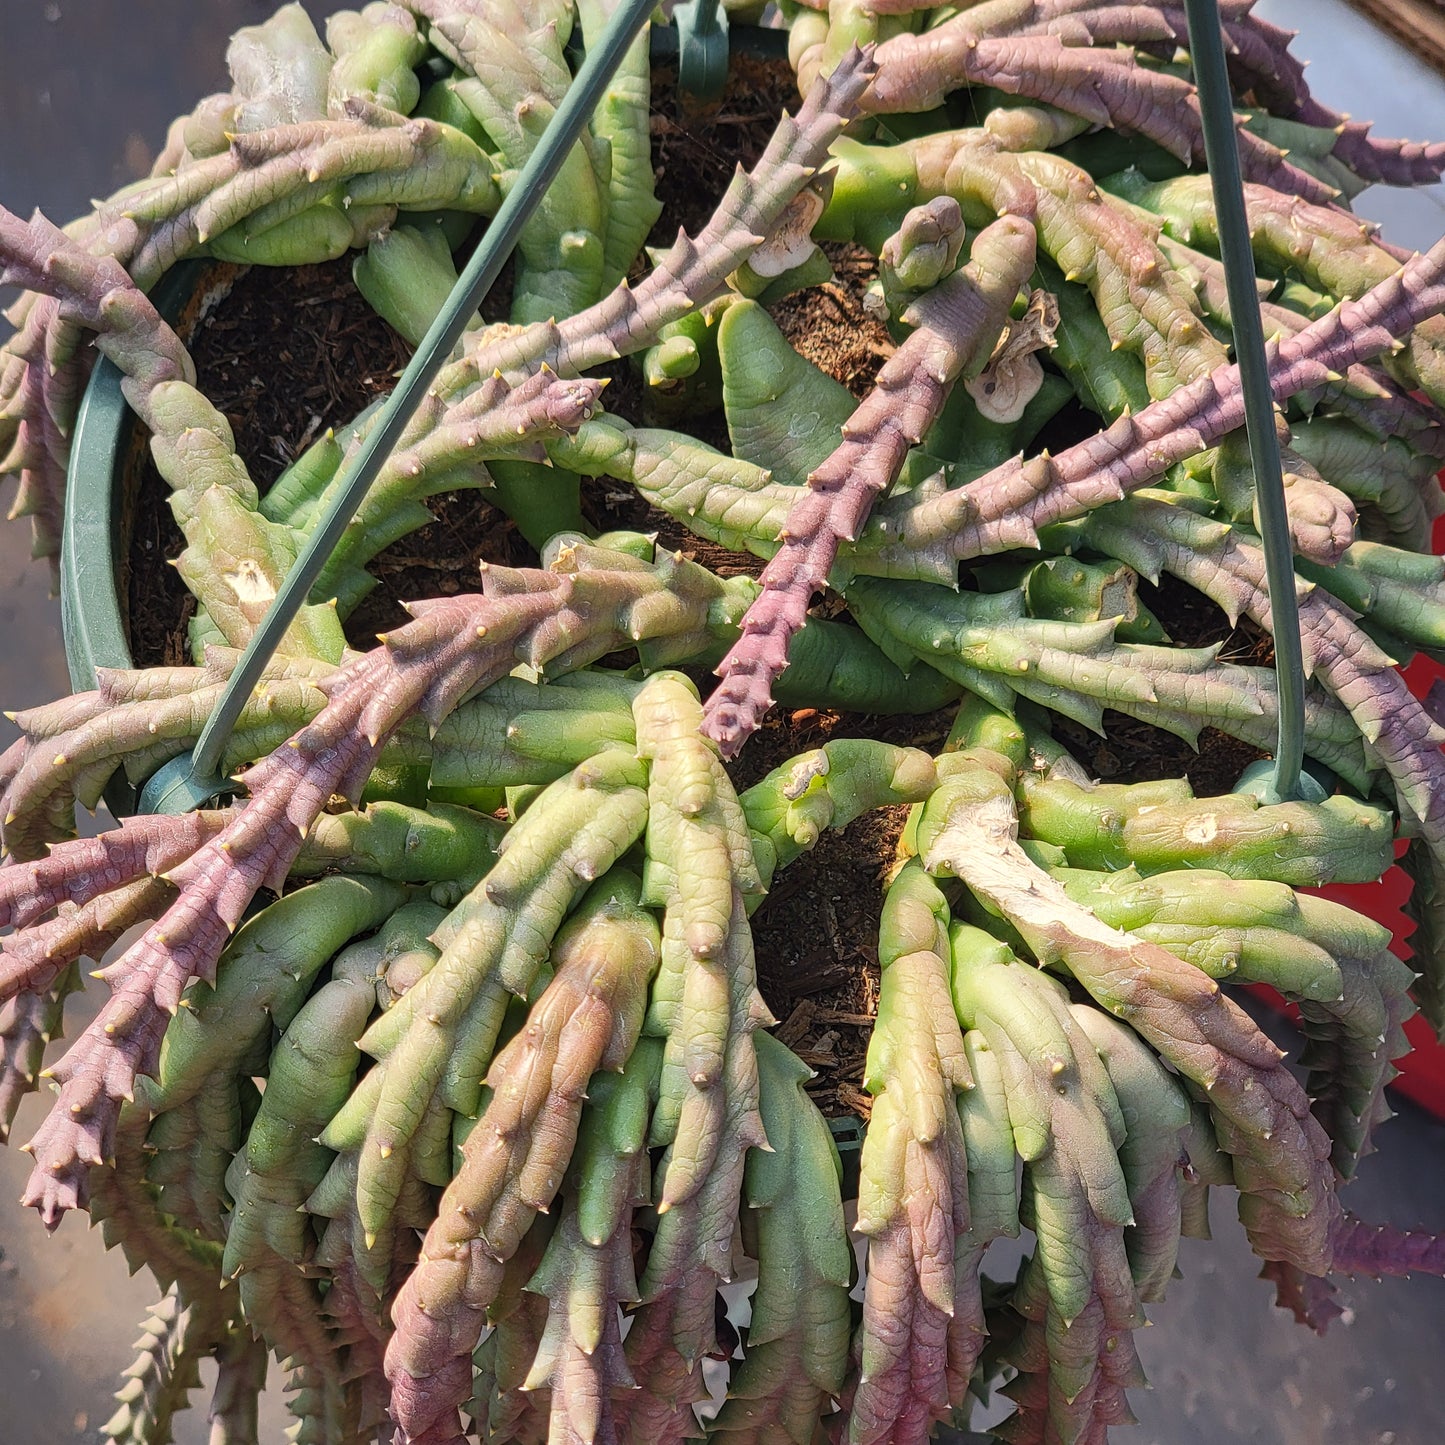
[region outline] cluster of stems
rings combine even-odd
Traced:
[[[161,1286],[107,1436],[158,1445],[213,1359],[212,1441],[252,1442],[269,1359],[282,1369],[297,1440],[333,1445],[533,1442],[914,1445],[999,1380],[1017,1408],[997,1433],[1023,1445],[1104,1441],[1144,1377],[1131,1338],[1173,1278],[1180,1237],[1208,1233],[1208,1189],[1228,1189],[1282,1304],[1319,1329],[1338,1311],[1330,1275],[1445,1271],[1439,1239],[1354,1220],[1338,1197],[1372,1148],[1413,1013],[1445,1032],[1445,731],[1397,671],[1414,654],[1445,659],[1445,563],[1431,553],[1445,432],[1445,246],[1406,256],[1348,210],[1361,186],[1438,180],[1445,147],[1381,140],[1314,99],[1284,35],[1241,0],[1221,4],[1287,495],[1306,672],[1304,748],[1320,778],[1309,798],[1198,797],[1185,780],[1096,783],[1053,736],[1057,719],[1104,733],[1122,716],[1196,743],[1211,728],[1268,754],[1282,711],[1274,667],[1171,639],[1170,595],[1267,634],[1274,625],[1184,11],[1173,3],[999,0],[943,8],[870,0],[783,4],[802,101],[696,234],[657,248],[648,37],[638,37],[516,248],[509,322],[470,325],[319,578],[228,740],[234,804],[74,838],[74,809],[188,751],[340,482],[347,453],[328,434],[261,495],[180,339],[145,294],[182,257],[282,266],[346,255],[373,309],[415,343],[447,300],[461,247],[513,186],[614,9],[608,0],[379,0],[315,28],[297,4],[232,39],[231,86],[176,122],[153,171],[65,229],[0,212],[0,282],[22,288],[0,363],[0,459],[45,556],[56,550],[76,403],[95,352],[117,365],[186,539],[178,570],[197,602],[189,666],[101,671],[94,689],[14,716],[22,735],[0,761],[0,1139],[42,1077],[57,1088],[24,1197],[51,1229],[78,1207]],[[909,815],[884,872],[877,1011],[861,1082],[871,1103],[857,1186],[861,1321],[838,1149],[761,994],[751,918],[825,832],[885,806]],[[411,619],[360,652],[342,632],[384,548],[430,520],[429,498],[485,488],[538,551],[539,566],[483,566],[481,591],[411,603]],[[799,754],[740,792],[728,767],[775,703],[869,714],[950,714],[942,752],[851,737]],[[785,336],[778,304],[829,279],[848,245],[883,364],[852,391]],[[1389,932],[1316,891],[1380,878],[1407,839],[1415,967],[1392,954]],[[1228,991],[1263,984],[1299,1005],[1303,1081]],[[580,499],[596,479],[637,492],[668,537],[588,529]],[[86,959],[110,996],[63,1052],[49,1053]],[[1010,1281],[987,1276],[990,1244],[1029,1229],[1034,1245]],[[631,365],[645,401],[611,410],[601,369]],[[765,559],[758,569],[701,566],[689,538]],[[718,411],[727,449],[692,434]]]

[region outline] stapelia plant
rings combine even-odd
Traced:
[[[251,1441],[269,1357],[281,1363],[298,1441],[647,1441],[915,1443],[999,1381],[1016,1407],[997,1433],[1015,1442],[1104,1441],[1142,1376],[1130,1336],[1168,1289],[1180,1236],[1206,1233],[1208,1188],[1228,1188],[1283,1305],[1323,1329],[1336,1273],[1442,1269],[1440,1242],[1355,1221],[1338,1195],[1371,1147],[1411,1013],[1445,1028],[1445,735],[1395,671],[1412,654],[1445,655],[1445,564],[1429,550],[1445,443],[1445,248],[1405,257],[1348,212],[1360,185],[1437,180],[1445,148],[1381,140],[1312,97],[1283,34],[1238,0],[1222,5],[1286,476],[1307,673],[1306,750],[1324,780],[1307,802],[1195,796],[1186,781],[1096,784],[1051,734],[1055,717],[1102,730],[1108,709],[1195,741],[1207,725],[1268,752],[1280,711],[1274,670],[1172,643],[1140,584],[1170,575],[1236,620],[1273,626],[1183,13],[1178,6],[1003,0],[932,10],[900,4],[783,5],[802,102],[696,235],[655,251],[647,41],[638,41],[517,249],[510,325],[469,329],[326,568],[229,741],[234,804],[73,839],[73,808],[189,749],[332,492],[343,448],[323,438],[261,497],[181,343],[144,294],[177,259],[199,253],[273,266],[357,253],[357,284],[382,314],[416,340],[456,279],[452,251],[512,184],[610,12],[606,0],[408,0],[335,15],[320,38],[297,5],[232,41],[232,87],[177,122],[154,172],[64,230],[0,213],[1,279],[22,289],[0,372],[0,440],[43,555],[54,555],[76,401],[95,351],[120,367],[187,544],[177,563],[197,602],[193,667],[101,672],[94,690],[18,715],[21,738],[0,760],[6,850],[0,888],[0,1129],[44,1072],[59,1094],[35,1138],[27,1198],[51,1228],[80,1206],[162,1291],[107,1435],[157,1445],[213,1358],[212,1440]],[[885,886],[855,1232],[865,1252],[860,1312],[836,1147],[759,993],[750,915],[823,833],[887,804],[912,808]],[[339,624],[373,584],[366,564],[428,517],[429,496],[487,486],[541,550],[539,567],[486,567],[480,593],[422,602],[370,652],[349,650]],[[893,338],[874,382],[856,396],[790,345],[768,307],[829,277],[831,242],[864,246],[877,266],[866,304]],[[726,767],[781,693],[863,713],[954,711],[941,754],[858,736],[802,753],[739,794]],[[650,535],[584,535],[580,479],[637,489],[673,530],[767,559],[760,576],[720,576]],[[1379,878],[1402,837],[1414,880],[1416,979],[1383,929],[1313,890]],[[1266,983],[1300,1004],[1303,1084],[1223,985]],[[46,1059],[80,968],[140,923],[142,935],[100,972],[111,997],[63,1054]],[[646,417],[605,412],[598,369],[628,356],[644,381]],[[722,1318],[720,1287],[757,1273],[742,1340]],[[1030,1231],[1016,1279],[988,1278],[990,1243]],[[726,452],[684,429],[721,406]],[[710,1405],[704,1362],[726,1363],[726,1399]]]

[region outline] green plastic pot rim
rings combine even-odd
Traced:
[[[139,422],[121,393],[122,373],[108,358],[98,359],[79,405],[68,466],[60,561],[60,599],[63,642],[72,691],[95,690],[99,669],[130,669],[136,666],[129,644],[121,582],[128,539],[125,535],[125,491]],[[179,262],[156,286],[150,297],[163,317],[182,332],[186,343],[249,267],[203,258]],[[140,787],[119,770],[103,792],[106,803],[117,818],[138,811]],[[336,432],[344,446],[348,433],[379,407],[379,399]]]
[[[827,1122],[842,1168],[842,1196],[845,1200],[857,1198],[859,1185],[861,1153],[865,1139],[867,1126],[861,1119],[851,1115],[827,1118]]]
[[[72,689],[79,692],[95,689],[99,669],[129,669],[134,666],[125,623],[125,601],[121,594],[122,563],[128,539],[124,535],[126,469],[131,459],[138,421],[121,392],[123,374],[108,358],[99,358],[82,396],[70,448],[60,559],[60,598],[63,642]],[[193,331],[213,306],[226,295],[245,268],[205,259],[179,262],[156,286],[151,297],[161,315],[174,325],[185,315]],[[104,790],[105,801],[117,817],[135,812],[137,791],[121,769]]]
[[[107,358],[101,356],[93,370],[78,410],[68,465],[60,563],[62,622],[67,663],[73,689],[94,689],[98,668],[129,668],[134,665],[127,638],[120,588],[124,475],[138,424],[121,391],[123,373]],[[200,260],[179,262],[157,285],[150,299],[165,320],[183,331],[186,341],[246,269],[219,262]]]

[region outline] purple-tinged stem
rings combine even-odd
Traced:
[[[987,42],[1049,40],[1091,55],[1096,67],[1108,60],[1129,65],[1129,56],[1112,54],[1109,47],[1124,46],[1144,54],[1157,51],[1167,59],[1176,45],[1188,45],[1186,14],[1180,4],[1121,4],[1098,0],[994,0],[962,8],[964,12],[918,35],[897,38],[881,49],[879,60],[884,74],[902,61],[935,67],[944,80],[961,64],[958,55]],[[1231,74],[1237,94],[1254,91],[1273,113],[1338,133],[1333,154],[1364,181],[1401,185],[1432,184],[1445,168],[1445,146],[1369,137],[1369,128],[1315,101],[1304,78],[1304,64],[1287,50],[1294,34],[1251,14],[1252,0],[1224,0],[1220,7]],[[931,8],[919,0],[870,0],[868,8],[876,14],[900,14]],[[1169,117],[1151,117],[1156,124],[1169,125]],[[821,0],[813,0],[808,8],[827,9]]]
[[[1407,1277],[1412,1274],[1426,1274],[1445,1277],[1445,1234],[1406,1231],[1387,1225],[1373,1225],[1347,1213],[1335,1241],[1333,1272],[1352,1275]]]
[[[1411,396],[1398,382],[1379,367],[1358,362],[1344,369],[1344,378],[1316,395],[1316,400],[1328,399],[1333,407],[1382,441],[1399,437],[1413,449],[1445,461],[1445,428],[1437,411]],[[1193,271],[1198,278],[1197,291],[1207,313],[1227,322],[1230,318],[1222,262],[1164,235],[1158,244],[1183,272]],[[1310,325],[1308,317],[1277,303],[1262,301],[1259,308],[1268,331],[1283,336],[1296,336]]]
[[[773,705],[772,685],[787,666],[791,639],[804,625],[812,595],[824,585],[842,542],[856,539],[876,500],[894,481],[908,453],[936,418],[959,375],[989,355],[1008,316],[1008,309],[1035,265],[1035,232],[1029,222],[1005,215],[977,237],[969,264],[915,302],[903,318],[917,327],[879,372],[876,385],[844,426],[842,443],[807,480],[808,488],[790,510],[777,551],[761,575],[762,590],[741,621],[741,637],[716,670],[723,680],[704,709],[704,732],[732,757]]]
[[[1338,132],[1332,153],[1364,181],[1400,186],[1427,185],[1438,181],[1445,167],[1445,143],[1421,143],[1371,136],[1369,124],[1355,121],[1315,99],[1305,78],[1305,65],[1287,49],[1296,34],[1251,14],[1244,24],[1227,23],[1226,31],[1237,47],[1230,59],[1238,90],[1253,89],[1271,111],[1298,122]]]
[[[78,985],[73,975],[67,975],[45,991],[12,999],[0,1005],[0,1145],[6,1142],[22,1099],[36,1087],[46,1047],[60,1032],[63,1020],[64,1000]]]
[[[164,911],[175,890],[162,878],[142,876],[96,896],[80,906],[63,905],[56,917],[5,938],[0,960],[0,998],[8,999],[49,988],[64,969],[84,956],[97,961],[136,924],[154,919]]]
[[[0,255],[4,282],[55,297],[58,319],[106,332],[96,345],[132,376],[144,395],[168,380],[194,381],[194,369],[180,341],[135,286],[122,265],[111,257],[93,257],[37,211],[28,223],[0,209]]]
[[[23,333],[10,343],[11,352],[29,358],[29,364],[22,364],[11,389],[0,387],[0,447],[9,441],[8,451],[0,456],[0,475],[17,474],[18,490],[9,517],[31,516],[33,533],[32,555],[58,558],[64,506],[64,483],[70,449],[62,425],[74,407],[66,405],[82,385],[87,369],[81,356],[73,356],[54,372],[46,363],[44,349],[48,322],[58,319],[59,306],[48,298],[38,298],[26,318]]]
[[[1264,1262],[1259,1277],[1274,1283],[1276,1290],[1275,1305],[1293,1314],[1296,1322],[1323,1336],[1332,1321],[1340,1317],[1345,1311],[1338,1301],[1338,1289],[1329,1278],[1306,1274],[1293,1264],[1273,1260]]]
[[[1080,515],[1152,482],[1175,464],[1204,450],[1244,424],[1238,367],[1223,366],[1058,455],[1012,460],[963,487],[882,520],[873,536],[863,538],[865,548],[899,556],[935,551],[957,560],[1038,545],[1037,528]],[[1354,301],[1346,302],[1296,335],[1269,345],[1272,390],[1277,401],[1332,384],[1348,366],[1389,349],[1421,320],[1445,310],[1445,242],[1441,242]]]
[[[1202,121],[1197,90],[1189,81],[1141,66],[1130,52],[1068,45],[1052,33],[980,39],[970,26],[970,11],[921,35],[906,34],[892,38],[877,49],[878,73],[865,106],[872,113],[928,111],[941,104],[946,94],[965,85],[986,86],[1062,109],[1099,126],[1142,134],[1188,164],[1204,164]],[[1335,190],[1287,161],[1279,149],[1243,128],[1237,129],[1245,177],[1324,204],[1335,198]]]
[[[191,854],[218,829],[217,815],[193,813],[176,817],[157,816],[129,818],[120,827],[98,837],[64,842],[46,857],[0,869],[0,925],[23,930],[61,903],[86,904],[99,895],[142,877],[159,875]],[[0,965],[0,998],[7,997],[3,969]]]

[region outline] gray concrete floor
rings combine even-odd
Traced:
[[[1137,1394],[1140,1428],[1118,1438],[1139,1445],[1430,1445],[1445,1439],[1445,1401],[1436,1387],[1445,1332],[1445,1281],[1364,1283],[1348,1287],[1350,1314],[1319,1342],[1276,1311],[1225,1200],[1215,1212],[1216,1240],[1185,1245],[1182,1277],[1139,1344],[1154,1389]],[[146,168],[172,116],[221,83],[224,35],[269,13],[268,0],[0,0],[0,201],[21,213],[40,204],[57,222]],[[33,1217],[12,1206],[24,1178],[26,1157],[0,1149],[0,1445],[66,1445],[97,1441],[141,1315],[155,1295],[74,1219],[48,1240]],[[1305,30],[1297,49],[1315,58],[1311,81],[1333,104],[1378,121],[1383,134],[1445,136],[1445,83],[1336,0],[1261,0],[1264,13]],[[57,616],[43,568],[27,564],[24,528],[0,527],[0,694],[7,709],[39,703],[66,690]],[[1347,1201],[1361,1215],[1407,1227],[1445,1228],[1445,1126],[1402,1104],[1403,1113],[1382,1131],[1383,1153],[1367,1162]],[[1438,190],[1418,197],[1374,190],[1360,205],[1402,243],[1426,247],[1445,229],[1445,199]],[[207,1434],[199,1414],[182,1424],[178,1445],[201,1445]],[[263,1425],[263,1439],[281,1440],[281,1416],[273,1407]],[[17,1133],[23,1139],[37,1118],[33,1099]]]
[[[1257,1278],[1258,1268],[1227,1196],[1217,1195],[1212,1204],[1213,1241],[1184,1241],[1178,1279],[1164,1304],[1149,1308],[1153,1327],[1138,1335],[1140,1354],[1152,1388],[1131,1397],[1141,1428],[1118,1434],[1119,1445],[1316,1445],[1435,1445],[1445,1438],[1445,1402],[1434,1388],[1445,1335],[1445,1280],[1343,1281],[1346,1312],[1322,1340],[1297,1326],[1272,1304],[1272,1289]],[[1408,1228],[1445,1228],[1445,1126],[1402,1100],[1399,1115],[1379,1132],[1380,1153],[1367,1160],[1343,1197],[1347,1208],[1368,1219]],[[1298,1036],[1271,1025],[1281,1046],[1294,1050]]]

